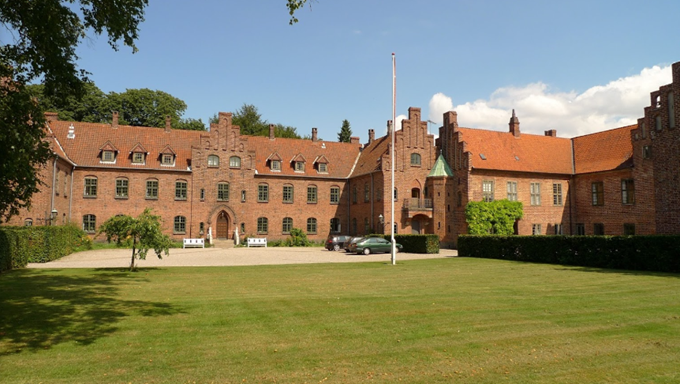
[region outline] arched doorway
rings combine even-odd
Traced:
[[[230,225],[229,218],[228,214],[224,211],[220,211],[217,217],[216,224],[216,230],[215,237],[218,239],[226,239],[230,238],[229,233],[230,235]]]

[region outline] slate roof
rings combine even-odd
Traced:
[[[110,168],[128,167],[138,169],[187,170],[191,156],[191,145],[199,143],[201,131],[194,131],[174,130],[167,132],[162,128],[137,127],[121,125],[116,129],[108,124],[62,121],[49,121],[48,125],[69,159],[79,167],[92,166]],[[148,153],[145,164],[132,164],[130,153],[140,142]],[[109,146],[114,147],[118,152],[115,163],[100,163],[100,150]],[[175,167],[160,165],[160,155],[168,146],[176,154]],[[75,128],[75,138],[67,139],[68,129],[72,123]]]
[[[471,152],[471,167],[478,169],[558,174],[572,174],[572,152],[570,139],[522,133],[518,138],[507,132],[465,128],[458,128],[460,135],[460,141],[466,142],[466,151]]]
[[[637,124],[623,127],[573,138],[576,169],[577,174],[630,168],[633,164],[633,150],[631,138],[631,131],[637,128]]]

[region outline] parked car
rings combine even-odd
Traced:
[[[372,237],[370,238],[365,238],[357,242],[355,247],[355,251],[358,255],[362,253],[365,255],[372,253],[384,252],[391,253],[391,242],[382,238],[376,237]],[[399,252],[403,250],[403,246],[397,243],[395,252]]]
[[[360,240],[364,238],[359,236],[357,237],[352,237],[349,241],[345,243],[345,247],[344,248],[346,252],[355,252],[356,243]]]
[[[345,248],[345,243],[351,239],[351,236],[347,235],[329,235],[324,247],[328,250],[338,251]]]

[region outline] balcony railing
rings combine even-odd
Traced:
[[[404,199],[402,208],[408,210],[430,210],[433,208],[432,199],[406,198],[408,199]]]

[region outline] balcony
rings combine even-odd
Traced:
[[[403,200],[403,204],[402,209],[405,213],[409,219],[417,215],[421,214],[427,216],[428,218],[432,218],[433,204],[431,199],[408,198]]]

